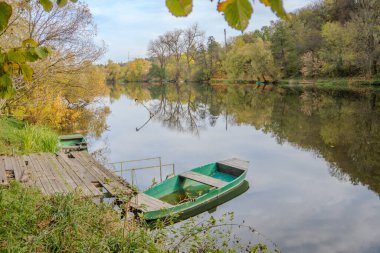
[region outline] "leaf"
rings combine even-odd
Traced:
[[[33,70],[29,65],[25,64],[21,64],[20,67],[25,80],[28,81],[32,81],[33,77],[34,70],[33,72]]]
[[[76,3],[79,1],[77,0],[71,0],[71,2]]]
[[[0,32],[4,30],[7,26],[10,18],[12,15],[12,7],[8,4],[4,2],[0,2]]]
[[[279,17],[285,19],[287,18],[287,14],[283,6],[283,4],[282,0],[260,0],[260,2],[264,4],[266,6],[270,6],[273,12]]]
[[[28,63],[29,62],[34,62],[40,59],[36,52],[36,49],[34,48],[29,48],[27,51],[26,58]]]
[[[166,4],[169,10],[174,16],[179,17],[183,17],[187,16],[191,13],[193,5],[192,0],[166,0]]]
[[[63,7],[67,5],[68,1],[69,0],[57,0],[57,4],[59,7]]]
[[[10,49],[7,53],[7,58],[9,62],[20,64],[21,63],[25,63],[26,61],[27,56],[27,52],[26,50],[22,48],[17,48],[19,49]]]
[[[43,9],[47,12],[51,11],[53,7],[53,3],[49,0],[39,0],[39,2],[43,7]]]
[[[46,47],[37,47],[39,48],[35,48],[35,52],[37,56],[41,59],[43,59],[47,57],[49,53],[49,49]]]
[[[32,39],[30,38],[31,39],[27,39],[22,42],[23,47],[29,47],[27,48],[32,47],[37,47],[38,45],[38,43]]]
[[[0,76],[0,98],[6,99],[11,97],[15,91],[15,90],[12,84],[12,80],[10,75],[8,74],[4,74]]]
[[[219,12],[223,12],[226,20],[231,27],[238,30],[243,31],[247,28],[250,19],[253,12],[253,10],[252,6],[248,0],[225,0],[223,1],[218,3],[218,7],[217,8]]]

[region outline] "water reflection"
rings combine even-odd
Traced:
[[[380,237],[379,164],[380,127],[378,95],[364,92],[331,90],[300,90],[296,88],[288,89],[250,85],[238,86],[166,85],[128,85],[112,86],[109,106],[112,111],[107,118],[108,131],[104,132],[98,140],[91,143],[90,151],[100,147],[107,147],[106,157],[110,161],[118,161],[159,156],[163,157],[163,163],[175,163],[176,172],[180,173],[201,165],[233,157],[237,157],[252,162],[246,178],[251,187],[245,193],[220,206],[212,215],[219,216],[224,213],[233,211],[237,222],[244,221],[276,242],[284,252],[380,252]],[[150,186],[152,177],[160,178],[151,171],[138,174],[138,185]],[[152,113],[158,114],[146,123]]]
[[[111,99],[117,99],[122,94],[126,94],[129,98],[138,101],[147,111],[147,120],[137,127],[135,131],[141,131],[151,121],[157,121],[169,129],[199,135],[201,131],[214,126],[220,117],[223,121],[227,131],[229,125],[249,125],[265,133],[273,136],[279,144],[290,143],[299,149],[311,151],[317,156],[323,157],[329,164],[330,174],[341,180],[348,180],[355,184],[360,183],[366,185],[373,191],[380,195],[380,107],[376,100],[378,94],[374,93],[340,90],[321,90],[315,89],[301,90],[296,88],[290,89],[267,87],[264,91],[262,86],[245,85],[235,86],[169,85],[150,85],[130,84],[125,86],[119,85],[111,88]]]

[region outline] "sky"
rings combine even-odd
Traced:
[[[103,42],[107,45],[107,52],[101,60],[102,63],[110,59],[116,62],[124,62],[141,57],[147,57],[146,53],[149,41],[155,39],[160,35],[168,31],[181,28],[187,28],[196,22],[201,30],[205,31],[206,38],[213,35],[217,41],[224,42],[224,29],[227,28],[227,37],[235,36],[241,34],[241,32],[229,28],[222,15],[216,11],[217,1],[203,0],[194,0],[193,12],[187,17],[183,18],[178,18],[171,15],[165,4],[165,0],[88,0],[87,3],[93,15],[97,28],[98,33],[96,39],[99,44]],[[278,18],[268,8],[262,5],[259,1],[255,1],[254,8],[254,13],[249,25],[245,32],[253,31],[269,24],[271,20],[275,20]],[[290,12],[303,7],[315,0],[284,0],[285,9]]]

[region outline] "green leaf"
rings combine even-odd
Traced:
[[[243,31],[247,28],[250,19],[253,12],[253,10],[252,6],[248,0],[225,0],[218,3],[218,11],[224,13],[224,16],[229,25],[233,28],[238,30]]]
[[[29,62],[34,62],[40,59],[36,52],[36,49],[34,48],[29,48],[27,51],[26,58],[28,63]]]
[[[193,5],[192,0],[166,0],[166,4],[169,10],[174,16],[179,17],[183,17],[187,16],[191,13]]]
[[[5,54],[7,54],[7,58],[9,62],[15,63],[19,64],[24,63],[26,62],[27,52],[26,50],[22,48],[17,48],[19,49],[11,49]]]
[[[34,70],[33,72],[33,70],[29,65],[25,64],[21,64],[20,67],[25,80],[28,81],[32,81],[33,77]]]
[[[279,17],[285,19],[287,18],[287,14],[283,6],[283,4],[282,0],[260,0],[260,2],[267,6],[270,6],[273,12]]]
[[[0,98],[6,99],[11,97],[14,94],[15,90],[12,84],[12,80],[10,75],[8,74],[4,74],[0,76]]]
[[[71,2],[76,3],[79,1],[77,0],[71,0]]]
[[[49,0],[39,0],[39,2],[43,7],[46,12],[47,12],[51,11],[53,7],[53,3]]]
[[[47,47],[37,47],[39,48],[35,48],[35,52],[37,56],[41,59],[43,59],[47,57],[50,51],[49,50]]]
[[[8,4],[4,2],[0,2],[0,31],[2,31],[7,27],[9,20],[12,15],[12,7]]]
[[[31,39],[27,39],[22,42],[23,47],[37,47],[38,45],[38,43],[37,42],[30,38]]]
[[[69,0],[57,0],[57,4],[59,7],[63,7],[67,5],[68,1]]]

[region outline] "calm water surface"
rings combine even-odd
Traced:
[[[338,91],[285,89],[268,87],[264,90],[255,86],[177,86],[139,85],[129,84],[112,87],[110,96],[107,100],[111,111],[107,119],[108,131],[91,141],[90,150],[101,150],[109,162],[150,157],[161,156],[164,163],[175,163],[177,173],[208,163],[234,157],[249,160],[251,164],[247,178],[251,188],[245,193],[220,207],[212,214],[218,216],[226,212],[234,211],[237,222],[244,221],[272,239],[285,252],[380,252],[380,107],[377,94]],[[153,177],[160,178],[154,171],[137,173],[137,182],[142,189],[149,186]],[[130,165],[141,166],[146,164]]]

